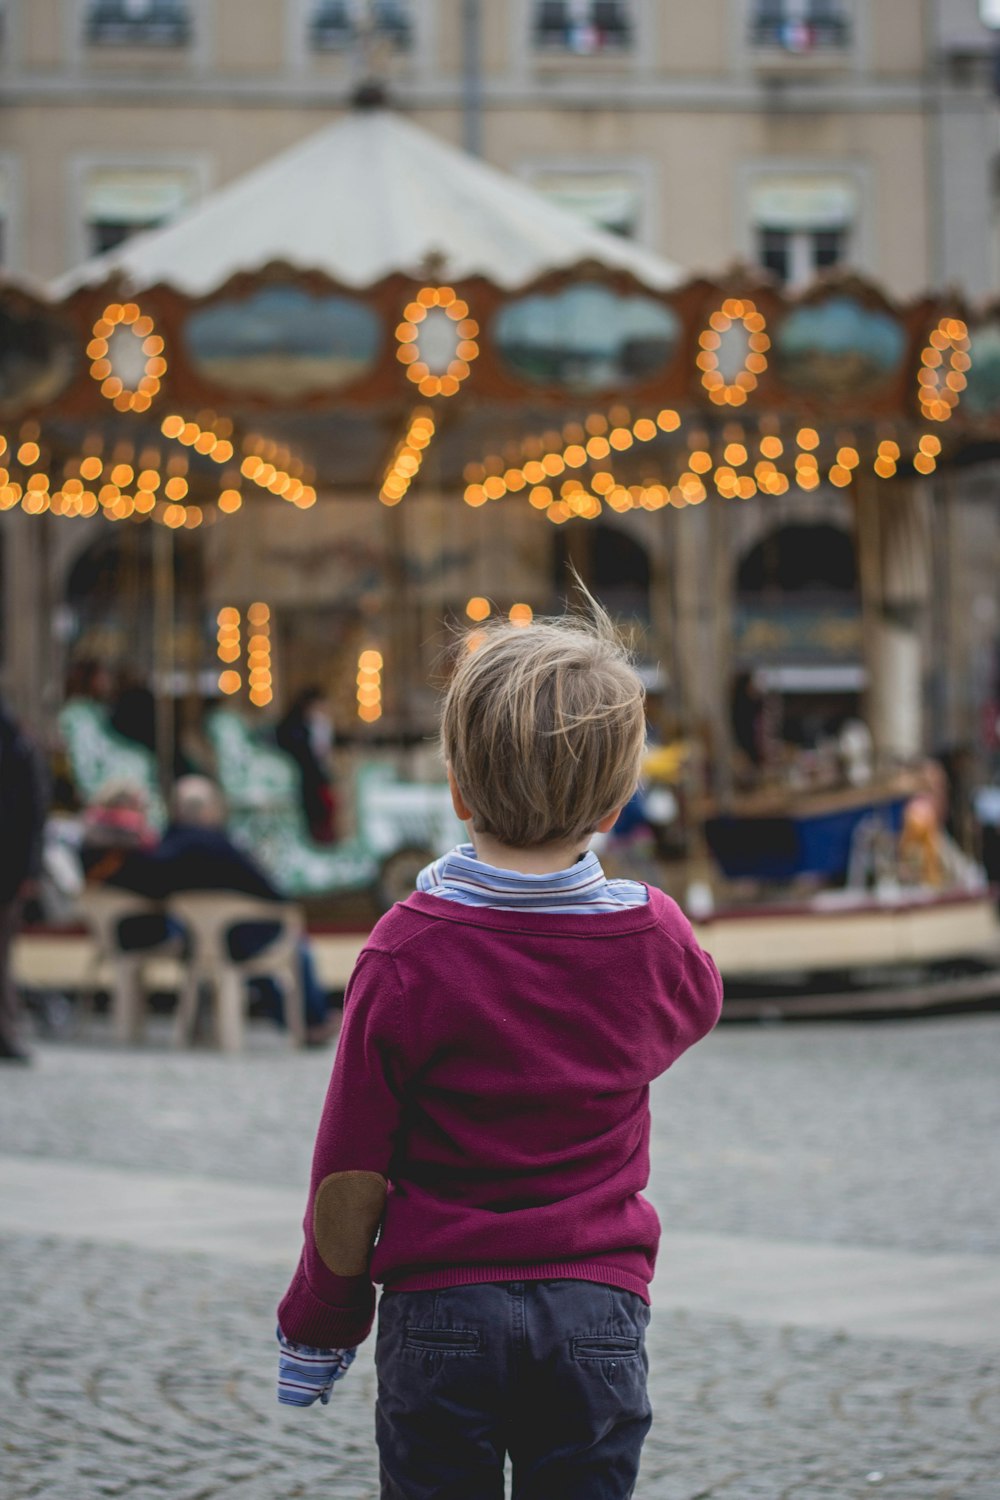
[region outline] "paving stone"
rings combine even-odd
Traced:
[[[3,1500],[314,1500],[375,1500],[378,1474],[372,1431],[375,1381],[370,1340],[328,1408],[288,1411],[274,1402],[273,1310],[286,1278],[277,1267],[227,1264],[217,1258],[17,1235],[0,1239],[0,1317],[5,1355],[0,1362],[0,1495]],[[1000,1127],[1000,1016],[884,1024],[724,1029],[678,1065],[654,1090],[653,1199],[675,1229],[962,1254],[1000,1255],[1000,1190],[990,1152]],[[1000,1348],[870,1338],[654,1309],[649,1344],[655,1422],[645,1453],[638,1500],[998,1500],[997,1455],[1000,1450]],[[329,1071],[329,1054],[293,1054],[264,1026],[254,1026],[248,1052],[239,1058],[162,1051],[162,1033],[138,1053],[114,1051],[98,1026],[87,1045],[44,1045],[35,1068],[5,1074],[0,1099],[0,1152],[280,1185],[306,1180],[315,1123]]]

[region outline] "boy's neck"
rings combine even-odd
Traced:
[[[560,872],[572,866],[589,847],[589,841],[579,844],[548,844],[534,848],[524,849],[506,846],[488,834],[475,832],[470,834],[478,858],[490,866],[523,874],[538,875]]]

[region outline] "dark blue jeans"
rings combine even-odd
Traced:
[[[643,1441],[651,1423],[644,1338],[650,1310],[638,1295],[594,1283],[567,1279],[535,1282],[486,1283],[437,1291],[384,1293],[380,1303],[376,1356],[378,1379],[376,1430],[380,1456],[382,1500],[503,1500],[505,1455],[510,1454],[513,1478],[512,1500],[624,1500],[633,1495]]]

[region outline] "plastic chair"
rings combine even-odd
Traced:
[[[107,963],[112,969],[113,979],[111,994],[113,1035],[117,1042],[128,1044],[140,1041],[144,1033],[146,1016],[146,988],[144,980],[144,966],[152,958],[179,954],[181,945],[178,938],[172,937],[160,943],[137,949],[122,949],[119,936],[121,923],[127,918],[162,915],[162,907],[153,901],[131,892],[111,887],[86,887],[79,896],[80,911],[93,938],[95,948],[87,989],[91,996],[98,985],[100,969]]]
[[[255,977],[272,977],[283,986],[286,1024],[293,1044],[302,1045],[305,1035],[304,1008],[298,948],[304,931],[303,915],[295,904],[262,900],[232,892],[205,891],[176,894],[167,901],[167,912],[183,926],[191,942],[191,954],[176,1010],[174,1040],[178,1046],[190,1041],[196,1021],[201,985],[210,986],[215,1005],[217,1038],[222,1051],[235,1052],[243,1048],[247,999],[246,980]],[[250,958],[234,959],[229,951],[228,938],[235,926],[264,923],[277,926],[279,930],[269,945]]]

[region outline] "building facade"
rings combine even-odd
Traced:
[[[473,143],[486,159],[622,233],[634,235],[687,269],[717,272],[738,259],[758,261],[793,285],[844,262],[905,297],[954,281],[976,299],[994,286],[993,177],[1000,146],[990,95],[991,35],[972,0],[666,0],[514,0],[472,7],[460,0],[400,0],[379,4],[298,0],[5,0],[0,51],[0,211],[5,269],[46,280],[144,226],[165,222],[188,204],[283,149],[343,109],[360,77],[372,68],[387,77],[397,105],[452,141]]]
[[[73,265],[173,216],[344,112],[361,79],[380,76],[397,108],[588,218],[640,240],[689,272],[719,273],[739,261],[757,264],[793,290],[838,267],[857,270],[903,302],[933,287],[957,286],[972,302],[989,299],[1000,283],[995,203],[1000,144],[994,95],[993,33],[973,0],[503,0],[7,0],[0,8],[0,252],[5,275],[44,286]],[[900,751],[971,736],[995,694],[997,609],[993,579],[1000,542],[988,468],[973,483],[921,493],[918,508],[928,566],[906,594],[908,640],[920,635],[923,688],[916,718],[884,731]],[[712,541],[712,506],[687,517],[684,538],[649,540],[639,523],[619,518],[653,580],[674,575],[686,591],[687,638],[704,665],[695,682],[757,669],[788,687],[787,662],[754,657],[760,558],[777,556],[790,526],[850,538],[856,528],[850,496],[825,488],[745,505]],[[47,536],[20,514],[3,516],[4,677],[24,706],[40,713],[39,680],[59,657],[44,632],[68,633],[86,528]],[[554,569],[530,539],[514,540],[505,567],[527,578],[543,604]],[[816,593],[830,617],[858,591],[855,567],[816,579]],[[827,680],[845,700],[863,691],[861,658]],[[707,696],[687,705],[704,719],[713,711]],[[732,597],[722,623],[716,606],[720,587]],[[721,545],[727,556],[728,576],[713,574]],[[219,563],[228,588],[238,559]],[[948,547],[929,547],[944,526]],[[607,589],[622,583],[609,563]]]

